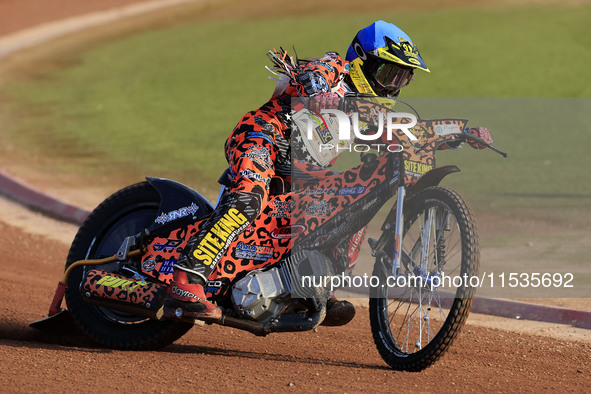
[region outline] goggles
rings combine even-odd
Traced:
[[[410,83],[414,74],[412,68],[402,67],[394,63],[386,62],[374,62],[373,67],[369,70],[373,78],[380,88],[389,94],[398,92],[402,88]]]

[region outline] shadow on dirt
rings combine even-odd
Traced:
[[[29,327],[27,323],[11,320],[0,322],[0,340],[6,340],[30,342],[36,342],[48,344],[54,344],[66,346],[72,346],[93,347],[93,343],[79,333],[71,332],[73,331],[65,331],[64,333],[50,332],[43,332]]]
[[[332,360],[319,358],[303,357],[288,353],[283,354],[247,351],[238,349],[225,349],[214,347],[176,344],[172,344],[156,352],[176,354],[207,354],[207,355],[271,361],[288,362],[311,365],[328,365],[359,369],[391,370],[384,365]],[[22,343],[14,344],[8,344],[9,346],[39,348],[39,344],[64,346],[71,350],[78,348],[83,351],[92,352],[112,352],[112,349],[98,347],[89,340],[80,334],[63,334],[43,332],[30,327],[25,323],[17,321],[2,321],[0,325],[0,341],[17,341]]]
[[[17,347],[36,348],[43,347],[38,344],[63,346],[71,350],[78,348],[83,351],[94,352],[111,352],[115,350],[104,348],[100,348],[80,333],[66,330],[62,333],[42,331],[29,327],[27,323],[20,321],[9,320],[0,322],[0,341],[17,341],[21,343],[12,343],[6,345]],[[200,354],[247,359],[286,362],[310,365],[328,365],[359,369],[390,370],[386,365],[372,364],[357,362],[341,361],[319,358],[297,356],[288,352],[284,354],[261,352],[256,352],[238,349],[227,349],[215,347],[178,344],[173,344],[156,351],[164,353],[179,354]],[[146,351],[153,351],[153,349],[146,349]]]
[[[219,356],[241,358],[271,361],[288,362],[311,365],[324,365],[345,367],[359,369],[387,370],[391,372],[391,369],[385,365],[333,360],[307,357],[299,357],[291,353],[282,354],[263,352],[246,351],[238,349],[226,349],[204,346],[182,345],[172,344],[158,351],[163,352],[181,354],[187,353],[204,354],[215,356]]]

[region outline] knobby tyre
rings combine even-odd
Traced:
[[[76,261],[80,260],[104,258],[116,254],[124,238],[138,233],[151,224],[156,217],[160,201],[159,193],[146,181],[127,187],[113,194],[98,206],[89,216],[80,228],[70,248],[66,264],[66,268]],[[91,339],[99,345],[119,349],[154,349],[168,345],[182,336],[192,327],[191,323],[184,322],[152,320],[107,308],[88,304],[84,301],[78,288],[88,267],[80,267],[73,270],[67,282],[66,299],[67,306],[80,329]],[[114,263],[91,267],[133,277],[134,265],[131,261],[127,268],[122,268],[122,264]]]
[[[380,286],[371,289],[370,308],[370,321],[374,341],[381,356],[390,367],[397,370],[420,371],[435,363],[451,346],[465,322],[469,313],[475,288],[458,282],[440,283],[445,278],[478,276],[479,258],[479,247],[477,230],[471,210],[463,198],[452,189],[441,187],[430,187],[409,198],[405,203],[404,214],[404,231],[401,243],[401,264],[397,271],[398,283],[387,277],[392,276],[392,266],[384,256],[378,258],[374,267],[374,275],[380,278]],[[382,235],[391,241],[386,243],[387,256],[393,256],[393,230]]]

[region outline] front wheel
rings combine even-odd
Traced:
[[[98,206],[86,220],[79,230],[71,246],[67,260],[66,268],[77,260],[97,259],[115,255],[125,237],[136,234],[152,224],[157,214],[160,202],[160,195],[148,182],[142,182],[125,188],[115,193]],[[80,329],[91,339],[103,346],[121,349],[139,349],[158,348],[170,344],[183,335],[192,327],[192,323],[173,321],[156,321],[108,308],[89,304],[84,301],[79,289],[80,284],[88,267],[78,267],[72,271],[67,283],[66,298],[67,306]],[[132,277],[138,274],[139,269],[132,264],[122,265],[117,262],[93,267],[126,276]]]
[[[401,244],[401,264],[394,276],[390,257],[379,258],[374,268],[374,275],[380,278],[381,285],[372,289],[370,304],[370,320],[373,337],[380,354],[389,366],[396,370],[419,371],[431,365],[448,350],[465,322],[471,307],[474,288],[464,279],[477,275],[479,263],[479,246],[476,225],[469,206],[459,194],[451,189],[440,187],[431,187],[421,191],[405,202],[404,217],[404,231]],[[385,249],[389,257],[393,255],[394,234],[390,232],[382,234],[390,239]]]

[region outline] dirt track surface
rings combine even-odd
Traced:
[[[149,0],[54,0],[49,1],[45,0],[0,0],[0,35],[5,35],[22,29],[57,20],[80,15],[90,12],[101,11],[130,4],[151,1]]]
[[[578,333],[571,336],[582,340],[566,340],[560,333],[568,329],[551,326],[531,330],[545,335],[530,335],[509,321],[481,317],[466,326],[450,351],[432,367],[420,373],[402,373],[389,370],[379,356],[371,338],[367,308],[359,307],[357,316],[350,325],[340,328],[321,327],[318,331],[300,334],[273,334],[263,339],[238,330],[215,326],[196,327],[174,344],[158,352],[124,352],[94,347],[82,337],[43,335],[28,327],[29,322],[44,316],[62,271],[69,241],[75,232],[74,227],[52,221],[0,200],[0,243],[2,270],[0,335],[1,391],[42,392],[68,391],[103,392],[126,391],[217,391],[229,389],[248,392],[289,390],[333,392],[386,391],[559,391],[587,391],[591,380],[591,341]],[[0,34],[52,20],[139,1],[135,0],[62,0],[50,2],[43,0],[0,0]],[[483,327],[489,320],[494,320],[495,328]]]
[[[483,318],[478,319],[481,323],[467,325],[450,351],[435,365],[420,373],[406,373],[391,371],[380,358],[371,338],[367,308],[359,307],[357,316],[348,326],[337,328],[320,327],[319,331],[296,334],[273,334],[263,339],[238,330],[217,326],[195,327],[176,343],[156,352],[125,352],[95,347],[82,337],[44,335],[28,327],[28,323],[41,317],[45,314],[61,273],[68,247],[60,238],[70,238],[76,229],[72,226],[55,223],[0,200],[0,250],[10,251],[11,260],[3,259],[3,284],[1,288],[0,359],[3,371],[0,375],[0,384],[6,391],[43,392],[81,390],[92,392],[138,391],[217,391],[230,388],[248,392],[288,390],[333,392],[386,391],[513,391],[586,391],[591,381],[591,341],[574,341],[481,326]],[[48,228],[56,228],[52,240],[42,233]],[[37,222],[37,235],[25,230]],[[18,222],[18,227],[7,222]]]

